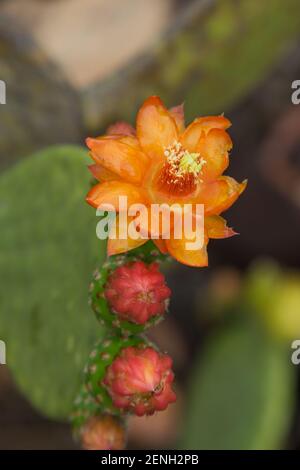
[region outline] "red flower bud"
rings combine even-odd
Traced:
[[[119,419],[110,415],[104,415],[102,416],[94,417],[88,420],[82,431],[81,438],[83,448],[87,450],[123,450],[126,444],[125,431]]]
[[[163,410],[167,407],[169,403],[176,401],[176,396],[171,386],[174,379],[174,375],[171,369],[172,365],[172,360],[168,355],[159,353],[151,347],[141,348],[129,346],[123,349],[120,354],[107,369],[103,382],[112,398],[114,405],[122,410],[132,412],[139,416],[152,414],[157,410]]]
[[[159,271],[159,267],[157,263],[152,263],[151,266],[139,261],[118,267],[110,276],[106,285],[105,292],[105,296],[112,310],[118,314],[123,319],[131,321],[138,324],[144,324],[152,317],[158,315],[164,315],[171,292],[166,284],[164,275]]]

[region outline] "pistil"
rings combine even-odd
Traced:
[[[161,172],[159,180],[159,185],[160,189],[164,190],[171,194],[178,195],[186,195],[194,191],[203,167],[207,163],[200,155],[200,153],[191,153],[183,148],[181,142],[174,142],[171,146],[167,147],[164,152],[166,159]]]

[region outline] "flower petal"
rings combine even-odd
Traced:
[[[142,152],[136,148],[122,141],[122,139],[104,137],[102,138],[90,138],[86,139],[87,146],[90,148],[92,157],[96,163],[102,165],[107,169],[118,174],[122,178],[133,183],[140,183],[145,171],[145,158]]]
[[[176,106],[169,109],[169,112],[174,119],[178,128],[179,132],[183,132],[185,128],[184,106],[184,103],[183,103],[180,105]]]
[[[231,237],[238,234],[233,229],[227,226],[227,223],[225,219],[220,216],[216,215],[211,216],[205,217],[205,228],[208,234],[209,238],[217,239],[221,239]]]
[[[223,116],[208,116],[195,119],[186,129],[182,135],[180,140],[184,148],[190,152],[195,152],[199,141],[203,132],[205,136],[211,129],[227,129],[231,124],[229,120]]]
[[[119,121],[109,126],[105,133],[108,135],[128,135],[135,136],[136,132],[133,126],[132,126],[128,123],[123,121]]]
[[[167,246],[165,240],[163,239],[152,239],[153,242],[160,251],[163,254],[167,254],[168,252]]]
[[[196,118],[195,122],[202,125],[203,129],[207,132],[211,129],[216,128],[225,129],[223,130],[228,129],[231,125],[231,123],[229,119],[222,115],[218,115],[220,116],[208,116]]]
[[[120,211],[118,210],[123,209],[119,207],[120,202],[118,197],[123,196],[127,198],[127,204],[124,210],[128,210],[131,205],[136,203],[145,204],[145,197],[141,189],[129,183],[124,182],[120,181],[105,181],[107,182],[99,183],[92,187],[87,196],[86,201],[92,206],[104,210],[111,210],[111,206],[115,207],[115,211]]]
[[[167,204],[161,206],[160,210],[152,210],[156,206],[148,206],[146,211],[140,216],[136,217],[135,223],[139,230],[142,236],[147,236],[150,238],[159,238],[168,236],[173,228],[174,222],[174,213],[170,209],[169,205]]]
[[[97,164],[93,164],[88,166],[88,168],[96,180],[101,181],[105,181],[120,180],[119,176],[115,173],[114,173],[102,166]]]
[[[123,136],[118,140],[123,143],[129,145],[137,150],[138,158],[142,160],[146,168],[149,164],[149,158],[142,150],[139,143],[138,139],[134,136],[126,135],[128,136]]]
[[[146,100],[138,112],[136,129],[137,127],[137,136],[142,148],[146,154],[153,158],[162,157],[165,148],[173,144],[173,142],[178,140],[178,132],[176,122],[158,97],[152,96]]]
[[[185,264],[189,266],[199,267],[203,267],[208,266],[208,262],[207,247],[208,239],[206,238],[202,248],[197,250],[186,250],[186,243],[190,243],[194,240],[188,239],[184,238],[178,239],[170,238],[169,240],[165,240],[168,251],[178,262]]]
[[[245,189],[247,184],[246,180],[240,183],[228,176],[222,176],[215,181],[210,183],[202,184],[198,193],[196,202],[200,204],[204,204],[204,209],[205,215],[217,215],[226,210],[231,206]]]
[[[108,239],[107,248],[107,253],[109,257],[116,254],[123,253],[138,247],[142,245],[148,241],[140,236],[135,239],[128,236],[128,228],[129,224],[133,222],[133,217],[129,217],[124,214],[120,217],[118,214],[114,223],[111,228]],[[120,235],[122,232],[127,235],[124,239]]]
[[[215,128],[210,130],[206,136],[200,139],[195,151],[199,152],[206,162],[202,169],[201,175],[201,179],[205,181],[211,181],[216,179],[227,169],[229,162],[228,152],[232,147],[232,142],[228,133],[222,129]]]

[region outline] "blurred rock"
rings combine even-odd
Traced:
[[[69,142],[78,142],[83,134],[80,109],[78,99],[72,87],[67,83],[58,69],[35,44],[29,34],[24,31],[16,21],[3,15],[0,9],[0,78],[6,82],[6,105],[0,105],[0,169],[9,166],[19,158],[27,155],[38,149],[54,144]]]
[[[81,88],[110,75],[114,71],[150,46],[162,32],[168,23],[171,16],[173,0],[109,0],[55,0],[44,2],[37,0],[10,0],[1,8],[3,12],[18,20],[22,26],[51,60],[59,66],[68,80],[73,86]]]

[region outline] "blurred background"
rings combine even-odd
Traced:
[[[300,107],[291,102],[292,82],[300,78],[300,3],[295,0],[132,0],[1,0],[0,5],[0,79],[6,83],[6,104],[0,104],[0,338],[7,343],[7,365],[0,365],[0,449],[56,449],[79,448],[72,438],[68,418],[81,378],[81,372],[94,340],[103,334],[87,304],[88,286],[93,269],[105,258],[105,248],[95,237],[96,218],[94,211],[83,202],[90,182],[83,145],[86,135],[100,135],[111,122],[122,119],[134,123],[134,116],[142,101],[151,94],[159,95],[169,107],[184,102],[187,122],[199,115],[225,113],[233,123],[230,133],[234,141],[229,174],[239,180],[248,178],[249,186],[237,204],[225,216],[240,236],[231,239],[211,241],[209,247],[210,267],[200,270],[174,264],[165,271],[173,293],[169,316],[149,334],[174,360],[177,379],[178,402],[151,418],[131,418],[129,425],[129,448],[230,449],[300,449],[300,367],[291,363],[292,342],[300,337]]]

